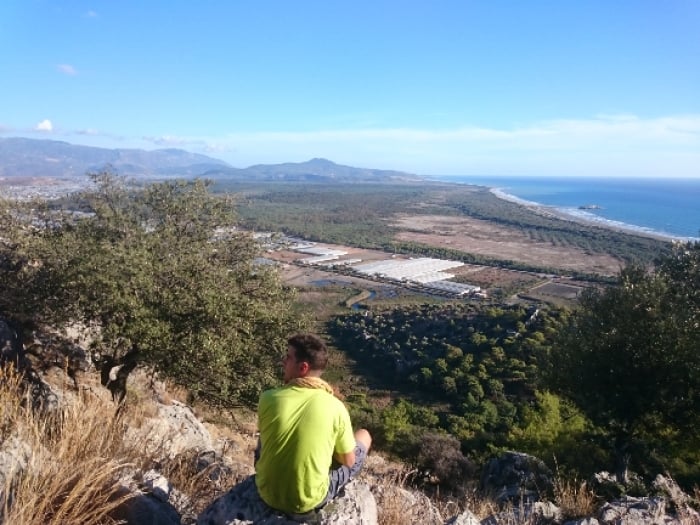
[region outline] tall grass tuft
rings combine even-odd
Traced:
[[[594,515],[598,507],[598,500],[596,495],[592,489],[590,489],[585,481],[580,482],[576,479],[570,479],[557,475],[554,480],[554,501],[561,511],[563,519],[575,519]]]
[[[4,482],[0,488],[0,509],[2,522],[15,525],[60,525],[112,524],[118,522],[110,517],[111,513],[131,497],[116,481],[133,466],[139,454],[123,440],[127,424],[115,415],[114,405],[100,399],[87,390],[76,395],[74,400],[61,408],[48,412],[36,412],[31,409],[31,403],[23,403],[21,377],[11,368],[0,369],[0,451],[15,458],[14,468],[4,473]]]

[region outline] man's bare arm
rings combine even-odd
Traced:
[[[344,454],[337,453],[336,452],[334,456],[336,460],[343,465],[347,466],[349,468],[354,465],[356,459],[354,449],[349,452]]]

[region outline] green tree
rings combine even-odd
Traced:
[[[222,405],[256,401],[259,390],[274,382],[285,336],[303,325],[292,310],[293,293],[282,285],[274,269],[254,262],[259,250],[251,235],[235,229],[236,219],[231,199],[210,195],[206,181],[157,183],[138,189],[128,186],[124,180],[104,171],[90,176],[95,188],[76,196],[83,214],[36,203],[30,212],[20,203],[3,203],[4,214],[15,219],[2,234],[12,241],[3,243],[3,302],[0,308],[24,320],[58,326],[71,322],[94,328],[95,350],[117,358],[129,352],[136,354],[140,361],[190,389],[192,393]]]
[[[602,291],[588,293],[582,298],[581,306],[569,319],[569,324],[553,348],[550,374],[551,384],[557,392],[573,400],[594,423],[607,431],[616,457],[618,474],[625,478],[630,459],[643,468],[653,458],[666,467],[669,459],[662,456],[670,441],[692,448],[698,445],[698,422],[700,418],[700,353],[697,348],[700,337],[700,244],[690,243],[676,246],[671,254],[661,259],[656,272],[650,273],[640,268],[630,267],[622,271],[618,285]]]

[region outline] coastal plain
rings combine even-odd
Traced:
[[[464,216],[418,215],[399,214],[393,224],[399,231],[395,237],[399,240],[420,243],[425,245],[448,248],[464,252],[473,253],[499,259],[511,260],[529,264],[587,273],[597,273],[608,276],[616,274],[624,263],[619,257],[605,253],[592,253],[572,245],[540,240],[517,228],[491,221]]]
[[[586,287],[611,282],[621,269],[631,263],[648,264],[671,245],[668,241],[576,220],[544,208],[512,202],[499,197],[485,187],[451,184],[249,184],[230,186],[227,190],[241,197],[239,211],[244,226],[257,231],[279,231],[289,236],[315,242],[319,248],[347,252],[337,263],[310,265],[303,254],[288,250],[271,252],[268,256],[283,263],[283,274],[288,283],[298,287],[319,287],[319,282],[367,290],[377,290],[378,284],[353,272],[351,266],[342,269],[343,259],[367,262],[392,258],[424,257],[458,261],[464,264],[450,270],[453,281],[479,287],[487,296],[511,301],[521,298],[568,304]],[[383,286],[397,286],[385,280]]]
[[[215,185],[218,192],[233,194],[243,227],[255,231],[278,231],[347,252],[347,257],[369,262],[394,257],[427,257],[461,260],[464,265],[452,271],[455,281],[480,287],[487,292],[496,291],[503,297],[524,294],[546,300],[571,300],[585,287],[599,280],[609,280],[631,261],[648,264],[671,244],[666,239],[592,223],[556,212],[548,208],[513,202],[486,187],[461,184],[407,182],[402,184],[364,183],[239,182],[218,180]],[[334,273],[321,267],[298,266],[299,253],[278,251],[267,255],[283,264],[282,275],[290,285],[305,287],[328,280]],[[12,185],[16,190],[64,193],[67,188],[42,180],[14,180]],[[356,276],[343,275],[343,282],[358,289],[376,288],[376,284]]]

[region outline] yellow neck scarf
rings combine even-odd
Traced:
[[[296,378],[292,380],[287,383],[288,386],[294,386],[306,388],[319,389],[325,390],[327,392],[332,395],[334,395],[334,392],[331,386],[325,381],[319,377],[307,376],[308,377]]]

